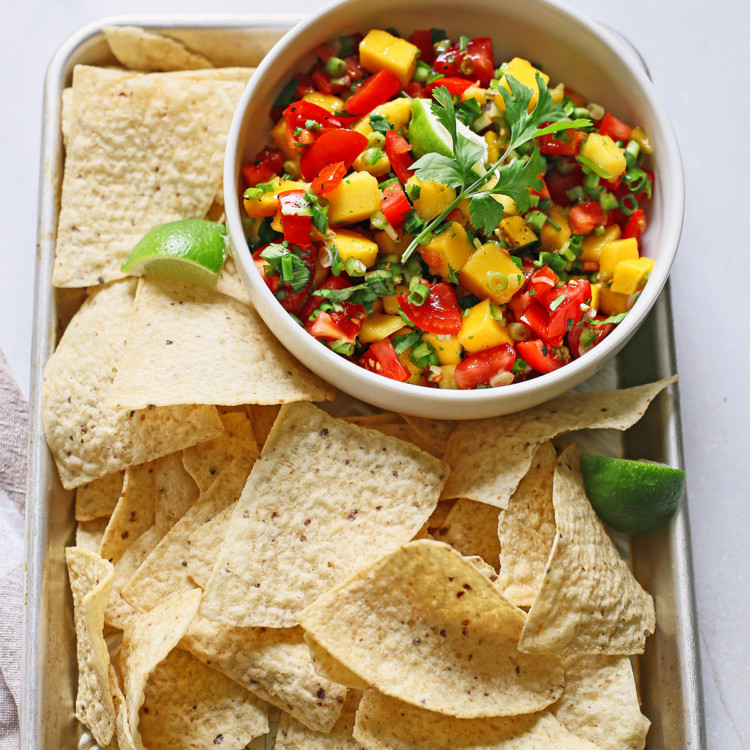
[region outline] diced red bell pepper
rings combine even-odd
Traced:
[[[319,196],[330,192],[338,187],[347,171],[346,164],[342,161],[324,166],[313,180],[311,186],[311,191]]]
[[[342,123],[327,110],[312,102],[300,100],[292,103],[284,110],[283,115],[286,125],[287,140],[290,147],[299,150],[297,143],[303,143],[309,146],[315,141],[323,129],[342,128]],[[308,123],[315,123],[320,127],[316,129],[307,128]],[[295,130],[300,129],[295,136]]]
[[[382,70],[363,81],[344,105],[345,111],[340,116],[347,119],[356,119],[370,113],[373,109],[389,100],[401,87],[399,80],[390,71]]]
[[[368,141],[367,137],[360,133],[355,131],[337,128],[323,129],[317,139],[301,156],[300,165],[302,176],[308,182],[312,181],[324,167],[341,161],[347,171],[355,160],[366,148]]]
[[[434,59],[434,49],[432,37],[432,32],[429,30],[416,30],[409,36],[409,42],[417,47],[420,51],[420,60],[428,64],[432,63]]]
[[[404,221],[412,207],[400,184],[394,182],[388,185],[383,191],[381,209],[387,221],[394,227],[399,227]]]
[[[588,201],[570,208],[569,215],[569,224],[571,231],[575,234],[590,234],[597,226],[606,224],[606,213],[598,201]]]
[[[455,383],[458,389],[470,389],[475,388],[479,385],[488,385],[493,377],[502,371],[510,372],[516,358],[515,350],[508,344],[501,345],[472,354],[457,365],[454,372]]]
[[[476,79],[469,80],[465,78],[455,77],[445,77],[431,82],[425,86],[425,92],[430,95],[435,88],[445,87],[451,95],[461,96],[469,87],[476,85],[477,81]]]
[[[608,112],[604,116],[599,127],[599,131],[601,135],[609,136],[614,141],[620,140],[626,142],[629,140],[632,130],[632,128]]]
[[[566,362],[559,351],[550,347],[542,341],[537,339],[532,341],[520,342],[517,345],[519,356],[536,371],[545,374],[553,371],[563,366]]]
[[[565,131],[543,135],[537,139],[541,153],[560,156],[564,155],[575,156],[579,153],[581,141],[586,137],[578,131],[570,129]]]
[[[279,193],[279,207],[284,238],[288,242],[299,247],[307,247],[311,246],[312,219],[310,215],[305,215],[298,213],[309,206],[304,190],[293,190]]]
[[[397,300],[405,316],[417,326],[424,331],[443,335],[456,334],[460,331],[462,322],[462,312],[458,304],[456,293],[453,286],[447,282],[441,282],[431,286],[430,291],[423,305],[415,305],[408,301],[409,293],[398,295]]]
[[[359,360],[359,364],[368,370],[401,382],[408,380],[411,372],[399,361],[390,338],[386,338],[379,341],[374,342]]]
[[[386,134],[385,149],[392,169],[402,184],[405,184],[411,175],[410,168],[413,163],[413,160],[408,153],[411,149],[409,142],[402,136],[398,134],[393,130],[388,130]]]
[[[641,236],[647,225],[644,212],[643,210],[639,208],[630,216],[624,229],[622,235],[624,239],[633,238],[640,242]]]
[[[258,153],[254,162],[247,162],[241,165],[241,170],[242,176],[247,186],[253,187],[261,183],[265,183],[272,179],[282,168],[283,164],[283,156],[280,150],[274,149],[264,149]]]
[[[434,66],[438,73],[448,76],[463,75],[478,79],[481,86],[488,87],[495,71],[494,58],[491,38],[485,37],[472,39],[468,43],[465,52],[461,52],[458,44],[452,46],[437,56]]]
[[[361,329],[366,314],[362,305],[357,305],[346,302],[342,302],[343,312],[320,312],[313,321],[308,320],[306,324],[306,331],[316,338],[333,341],[344,339],[350,343],[354,343]]]

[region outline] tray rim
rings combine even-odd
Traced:
[[[51,59],[44,82],[40,163],[30,390],[29,467],[26,512],[26,552],[19,717],[21,748],[36,748],[41,734],[40,696],[41,638],[46,624],[43,611],[44,577],[47,547],[47,497],[54,474],[44,435],[41,404],[41,389],[44,366],[52,350],[55,337],[55,305],[51,279],[58,210],[58,193],[62,178],[61,94],[74,57],[84,45],[99,36],[107,25],[132,25],[156,30],[289,29],[307,15],[294,13],[252,14],[121,14],[106,16],[86,24],[64,40]],[[678,617],[676,637],[680,654],[680,680],[685,707],[684,730],[687,749],[702,750],[705,746],[704,709],[699,658],[687,498],[683,498],[682,508],[673,522],[670,544],[678,553],[674,595]],[[678,383],[671,387],[674,404],[666,429],[665,441],[672,466],[684,467]],[[665,372],[676,372],[676,357],[669,281],[659,299],[666,316],[664,337],[668,345],[660,353],[659,368]]]

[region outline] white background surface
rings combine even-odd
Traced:
[[[747,534],[750,527],[750,493],[747,480],[750,457],[750,360],[747,342],[749,297],[748,186],[750,107],[750,11],[740,0],[688,1],[618,0],[569,0],[573,6],[626,35],[641,50],[675,127],[686,167],[687,209],[682,243],[671,277],[675,321],[702,665],[708,749],[750,748],[750,574]],[[0,344],[24,393],[28,394],[43,79],[47,63],[63,40],[85,23],[117,13],[308,13],[324,4],[318,0],[276,0],[274,4],[234,0],[212,3],[194,0],[65,1],[27,0],[4,12],[0,33],[0,78],[2,110],[0,129],[0,209],[2,232],[0,283]]]

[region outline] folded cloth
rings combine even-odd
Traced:
[[[27,469],[28,433],[28,405],[13,377],[4,354],[0,350],[0,750],[19,750],[19,730],[18,707],[19,702],[23,590],[24,536],[24,515]]]

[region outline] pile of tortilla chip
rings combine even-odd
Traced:
[[[333,400],[335,391],[293,359],[267,330],[233,279],[214,290],[156,278],[123,278],[118,268],[132,245],[151,225],[183,216],[209,216],[221,202],[222,138],[248,70],[219,68],[173,39],[122,26],[106,31],[113,53],[128,69],[78,68],[65,104],[66,162],[54,283],[89,288],[46,367],[43,392],[44,430],[64,488],[75,489],[76,544],[65,551],[73,598],[79,672],[76,714],[101,748],[140,749],[244,748],[255,739],[279,750],[643,749],[649,723],[640,711],[630,656],[640,653],[655,627],[654,602],[635,579],[586,499],[575,447],[551,441],[584,428],[628,429],[671,380],[616,392],[574,394],[512,416],[460,423],[381,413],[343,396],[324,410],[310,403]],[[170,195],[177,172],[185,193]]]

